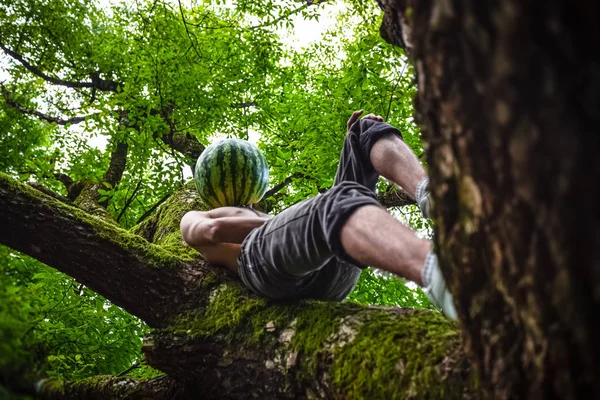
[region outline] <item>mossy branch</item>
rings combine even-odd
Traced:
[[[134,379],[125,377],[103,376],[94,377],[72,382],[65,381],[57,378],[38,379],[34,382],[24,382],[23,378],[18,379],[22,382],[16,391],[23,394],[29,395],[41,400],[85,400],[96,399],[100,400],[111,399],[124,399],[133,400],[137,399],[152,400],[158,400],[169,399],[178,400],[191,399],[192,397],[186,394],[186,387],[169,377],[164,376],[152,379]]]
[[[250,295],[240,284],[213,284],[209,289],[209,302],[205,307],[175,318],[171,326],[146,337],[143,349],[148,363],[172,376],[195,382],[202,387],[207,398],[245,398],[243,393],[252,393],[259,398],[298,399],[311,398],[346,399],[467,399],[479,397],[478,381],[462,348],[460,335],[455,324],[434,311],[392,308],[367,307],[349,303],[302,301],[283,303],[270,301]]]
[[[198,283],[207,272],[203,264],[175,254],[138,236],[74,207],[62,203],[26,185],[21,184],[4,174],[0,174],[0,242],[37,259],[69,275],[145,321],[153,327],[163,326],[172,315],[177,314],[185,302],[194,303],[198,295]]]
[[[194,187],[185,186],[135,230],[152,242],[56,200],[0,174],[0,226],[7,227],[0,232],[0,242],[32,256],[68,274],[145,321],[158,330],[146,339],[144,347],[148,364],[167,373],[170,377],[186,383],[186,394],[197,393],[198,387],[207,398],[247,398],[249,393],[258,393],[264,398],[439,398],[443,393],[446,398],[472,398],[478,395],[477,382],[464,355],[456,326],[437,312],[366,307],[347,303],[328,303],[312,301],[273,302],[251,295],[244,286],[194,261],[199,256],[183,249],[177,227],[182,214],[189,209],[202,209]]]

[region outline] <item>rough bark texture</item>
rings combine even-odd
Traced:
[[[386,0],[382,36],[400,47],[410,38],[408,48],[417,70],[419,89],[416,101],[419,123],[423,126],[433,194],[436,240],[444,273],[455,297],[470,352],[475,356],[481,380],[491,398],[581,399],[600,392],[600,328],[594,322],[600,302],[600,207],[600,173],[598,128],[600,121],[600,57],[595,49],[600,47],[600,3],[589,1],[568,1]]]
[[[467,399],[479,397],[478,380],[462,350],[461,339],[455,325],[437,312],[366,307],[346,303],[304,302],[276,303],[251,295],[241,284],[192,260],[199,257],[183,247],[177,226],[182,214],[192,208],[201,208],[195,190],[185,187],[135,230],[153,243],[40,193],[5,176],[0,176],[0,242],[32,256],[70,275],[147,322],[157,330],[147,338],[143,349],[150,365],[165,372],[184,386],[183,395],[195,398],[227,398],[236,399],[259,398],[366,398],[446,398]],[[94,387],[85,381],[72,392],[90,397]],[[105,393],[98,387],[95,393]]]
[[[199,399],[199,396],[193,396],[186,385],[166,376],[144,380],[134,379],[125,377],[105,376],[98,376],[74,382],[65,381],[55,378],[41,378],[33,376],[3,376],[0,372],[0,384],[10,389],[15,393],[42,400],[170,400],[184,400]]]
[[[478,384],[460,345],[460,339],[454,325],[439,314],[426,311],[373,308],[347,304],[304,301],[287,304],[272,303],[246,294],[239,284],[222,284],[210,290],[210,301],[204,309],[178,317],[169,329],[158,331],[146,338],[143,350],[149,363],[171,375],[200,386],[208,398],[220,398],[225,392],[230,398],[291,399],[320,398],[332,399],[478,398]]]

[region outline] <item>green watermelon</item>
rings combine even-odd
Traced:
[[[212,208],[227,206],[237,206],[253,204],[259,201],[266,192],[269,180],[269,169],[265,157],[255,145],[247,141],[239,139],[226,139],[217,141],[206,148],[198,158],[195,168],[194,178],[196,187],[204,203]]]

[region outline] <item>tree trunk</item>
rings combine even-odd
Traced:
[[[155,331],[146,338],[143,349],[148,364],[164,372],[182,387],[181,398],[223,398],[234,399],[371,398],[376,399],[427,398],[469,399],[479,397],[478,381],[462,349],[461,339],[455,324],[433,311],[359,306],[351,303],[332,303],[312,301],[273,302],[251,295],[243,285],[217,270],[198,261],[198,255],[182,246],[178,226],[180,218],[189,208],[201,209],[196,190],[185,187],[131,233],[10,179],[0,173],[0,242],[32,256],[70,275],[147,322]],[[90,398],[94,386],[98,397],[126,384],[106,378],[101,379],[110,386],[95,384],[93,380],[67,385],[71,398]],[[168,390],[172,386],[157,385],[157,390]],[[139,382],[138,388],[154,387]]]
[[[382,37],[408,51],[416,67],[419,89],[416,101],[418,122],[423,126],[434,207],[436,242],[442,267],[457,304],[469,351],[477,361],[478,371],[485,390],[493,398],[581,399],[600,392],[600,328],[593,323],[600,304],[600,189],[599,137],[596,132],[600,123],[600,57],[595,49],[600,48],[600,3],[591,1],[568,1],[386,0]]]

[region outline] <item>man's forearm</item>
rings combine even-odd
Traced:
[[[248,234],[255,228],[262,226],[270,218],[264,217],[260,217],[223,217],[215,219],[216,223],[216,227],[214,233],[214,239],[216,242],[235,243],[241,244]]]

